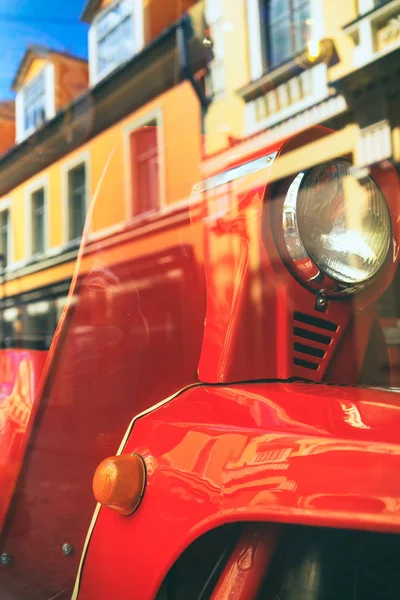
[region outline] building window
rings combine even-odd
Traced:
[[[311,25],[310,4],[309,0],[264,0],[262,8],[266,34],[266,46],[268,67],[273,68],[278,66],[288,60],[305,47],[310,39]]]
[[[41,188],[32,193],[31,198],[31,223],[32,227],[31,238],[31,248],[32,254],[42,254],[45,250],[45,192],[44,188]]]
[[[130,151],[132,172],[133,202],[133,214],[138,215],[159,209],[160,203],[160,188],[158,132],[157,121],[150,121],[145,127],[138,128],[130,133]]]
[[[0,252],[2,256],[2,268],[8,267],[9,262],[9,252],[10,234],[9,230],[10,228],[10,224],[9,209],[5,209],[0,212]]]
[[[19,142],[26,138],[45,123],[45,121],[53,117],[55,113],[54,67],[54,64],[48,64],[29,82],[18,91],[16,99],[16,141]]]
[[[92,75],[92,79],[96,81],[100,79],[131,58],[139,44],[136,38],[137,33],[134,19],[138,17],[133,9],[134,5],[133,0],[122,0],[101,12],[94,21],[90,31],[90,59]]]
[[[85,224],[87,200],[87,183],[86,164],[82,163],[68,171],[67,177],[68,195],[68,229],[67,234],[68,240],[73,240],[81,236]]]
[[[44,70],[28,84],[24,87],[23,92],[24,131],[25,132],[35,130],[43,124],[46,118],[46,105],[45,82]]]
[[[24,346],[34,349],[49,349],[56,324],[55,317],[55,304],[48,301],[38,301],[38,302],[27,304],[23,313],[23,338]]]
[[[0,212],[0,252],[3,256],[2,263],[2,267],[4,268],[8,265],[9,259],[9,210],[5,209]]]

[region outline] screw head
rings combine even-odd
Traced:
[[[328,299],[327,299],[325,290],[321,290],[317,292],[317,295],[315,305],[315,310],[322,312],[325,312],[327,308],[328,304]]]
[[[12,556],[7,553],[2,553],[0,556],[0,563],[3,565],[8,565],[12,560]]]
[[[68,555],[69,555],[72,553],[73,549],[72,545],[68,543],[64,543],[62,547],[62,553],[67,556]]]

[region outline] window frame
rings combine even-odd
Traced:
[[[125,178],[126,184],[125,191],[127,220],[141,220],[156,212],[164,210],[166,206],[165,169],[164,122],[163,113],[161,108],[157,108],[130,122],[124,129],[125,163],[125,172],[130,174]],[[159,150],[158,160],[159,178],[159,205],[157,209],[138,214],[134,210],[133,175],[131,166],[132,162],[130,139],[132,132],[156,121],[157,131],[157,143]]]
[[[120,4],[122,0],[114,0],[98,13],[93,20],[90,26],[88,37],[89,45],[89,72],[90,82],[93,86],[100,81],[123,64],[128,61],[139,52],[144,45],[144,37],[143,0],[128,0],[131,4],[131,9],[130,13],[133,24],[133,46],[132,55],[125,61],[115,65],[111,65],[101,73],[98,73],[98,50],[97,27],[99,22],[104,16],[108,12]]]
[[[49,349],[57,325],[56,316],[56,308],[54,300],[45,298],[22,304],[22,328],[23,333],[22,338],[26,344],[30,345],[34,348],[43,349]],[[43,317],[45,314],[46,322],[45,332],[35,330],[32,326],[36,317]]]
[[[13,226],[11,217],[12,211],[12,202],[10,198],[6,198],[0,201],[0,213],[8,211],[8,224],[7,247],[7,253],[8,257],[7,264],[3,266],[5,273],[13,265],[14,261],[14,247]],[[0,246],[0,254],[1,252],[1,248]]]
[[[49,189],[49,177],[46,175],[28,185],[25,191],[25,238],[26,244],[25,251],[25,255],[28,259],[35,258],[40,258],[46,256],[50,250],[50,212]],[[33,225],[32,218],[32,195],[40,189],[44,189],[44,248],[43,252],[37,253],[33,253],[32,242]]]
[[[257,80],[267,71],[272,71],[280,66],[273,67],[269,66],[268,45],[264,40],[265,36],[261,15],[261,3],[265,0],[246,0],[247,24],[249,31],[253,31],[253,36],[248,36],[248,63],[249,77],[251,81]],[[309,0],[311,25],[311,39],[315,40],[319,40],[323,39],[325,34],[324,11],[323,3],[319,0]]]
[[[85,211],[87,216],[91,198],[91,169],[90,154],[87,149],[61,165],[61,201],[62,205],[61,209],[62,229],[62,245],[71,244],[82,238],[78,237],[73,239],[69,239],[69,173],[75,168],[83,164],[85,165],[85,191],[86,195],[85,200]]]
[[[304,7],[308,5],[309,15],[308,20],[312,19],[311,13],[312,7],[311,0],[286,0],[288,5],[286,14],[281,15],[271,22],[271,4],[273,0],[264,0],[264,4],[267,6],[266,11],[267,13],[265,21],[261,28],[265,42],[264,45],[264,51],[268,65],[271,70],[277,69],[282,65],[291,60],[297,54],[303,50],[306,44],[300,47],[296,47],[297,44],[294,25],[296,24],[295,14],[301,11]],[[273,63],[270,61],[273,54],[272,48],[271,29],[282,25],[289,28],[289,32],[290,52],[285,56]],[[295,6],[297,2],[300,6]],[[310,39],[312,39],[312,34]]]
[[[328,99],[329,95],[328,86],[328,66],[323,62],[303,71],[304,76],[307,72],[312,90],[308,96],[295,101],[271,114],[261,118],[257,115],[256,99],[245,103],[244,126],[246,134],[250,136],[266,129],[272,129],[282,122],[282,130],[288,128],[292,130],[291,126],[284,123],[298,113],[306,111],[312,106]],[[245,21],[255,34],[248,37],[247,47],[248,51],[248,75],[249,81],[257,83],[266,73],[274,73],[274,68],[268,68],[266,52],[263,46],[264,35],[262,31],[260,13],[262,0],[246,0],[246,6],[247,12]],[[311,36],[313,40],[321,40],[325,37],[324,6],[320,0],[310,0]],[[305,126],[307,119],[297,119],[298,124],[293,131]],[[342,110],[341,106],[334,109],[336,114],[340,114]],[[285,81],[280,85],[289,85],[292,78]],[[344,102],[344,98],[338,97],[340,103]],[[277,135],[271,132],[272,140]]]
[[[211,34],[211,38],[213,41],[213,49],[214,57],[209,66],[209,70],[206,81],[207,91],[207,96],[212,97],[215,99],[224,96],[226,92],[225,47],[225,37],[223,5],[222,0],[207,0],[205,6],[205,12],[206,18]]]
[[[16,97],[16,142],[19,143],[32,135],[36,130],[41,128],[45,123],[55,116],[56,111],[55,106],[55,68],[53,63],[49,62],[43,66],[37,74],[18,90]],[[25,91],[39,76],[44,76],[44,95],[45,117],[44,121],[37,127],[33,126],[25,130]]]
[[[357,0],[357,10],[359,15],[362,15],[374,9],[375,8],[379,7],[377,0]]]

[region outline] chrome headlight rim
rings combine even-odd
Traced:
[[[310,173],[316,168],[337,164],[339,162],[344,163],[351,169],[353,164],[345,158],[340,158],[304,170],[299,173],[287,184],[282,209],[282,218],[281,222],[282,228],[284,252],[285,257],[284,261],[289,269],[303,285],[316,294],[322,292],[328,297],[338,299],[346,299],[351,295],[363,291],[379,278],[385,269],[392,246],[393,235],[391,214],[389,205],[380,187],[369,172],[363,174],[363,179],[367,180],[368,184],[374,186],[374,191],[378,193],[383,200],[386,208],[389,222],[389,233],[387,237],[387,245],[384,258],[374,273],[361,281],[349,283],[334,277],[328,273],[324,269],[313,256],[312,252],[307,250],[302,237],[297,217],[297,204],[300,198],[300,192],[303,181],[307,179]],[[295,251],[293,251],[293,242],[295,246]]]

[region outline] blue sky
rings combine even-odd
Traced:
[[[27,46],[33,43],[41,44],[87,58],[87,38],[88,26],[80,22],[79,17],[87,0],[70,0],[66,2],[43,0],[0,0],[0,46],[1,50],[0,67],[0,100],[12,98],[14,94],[11,89],[11,84]]]

